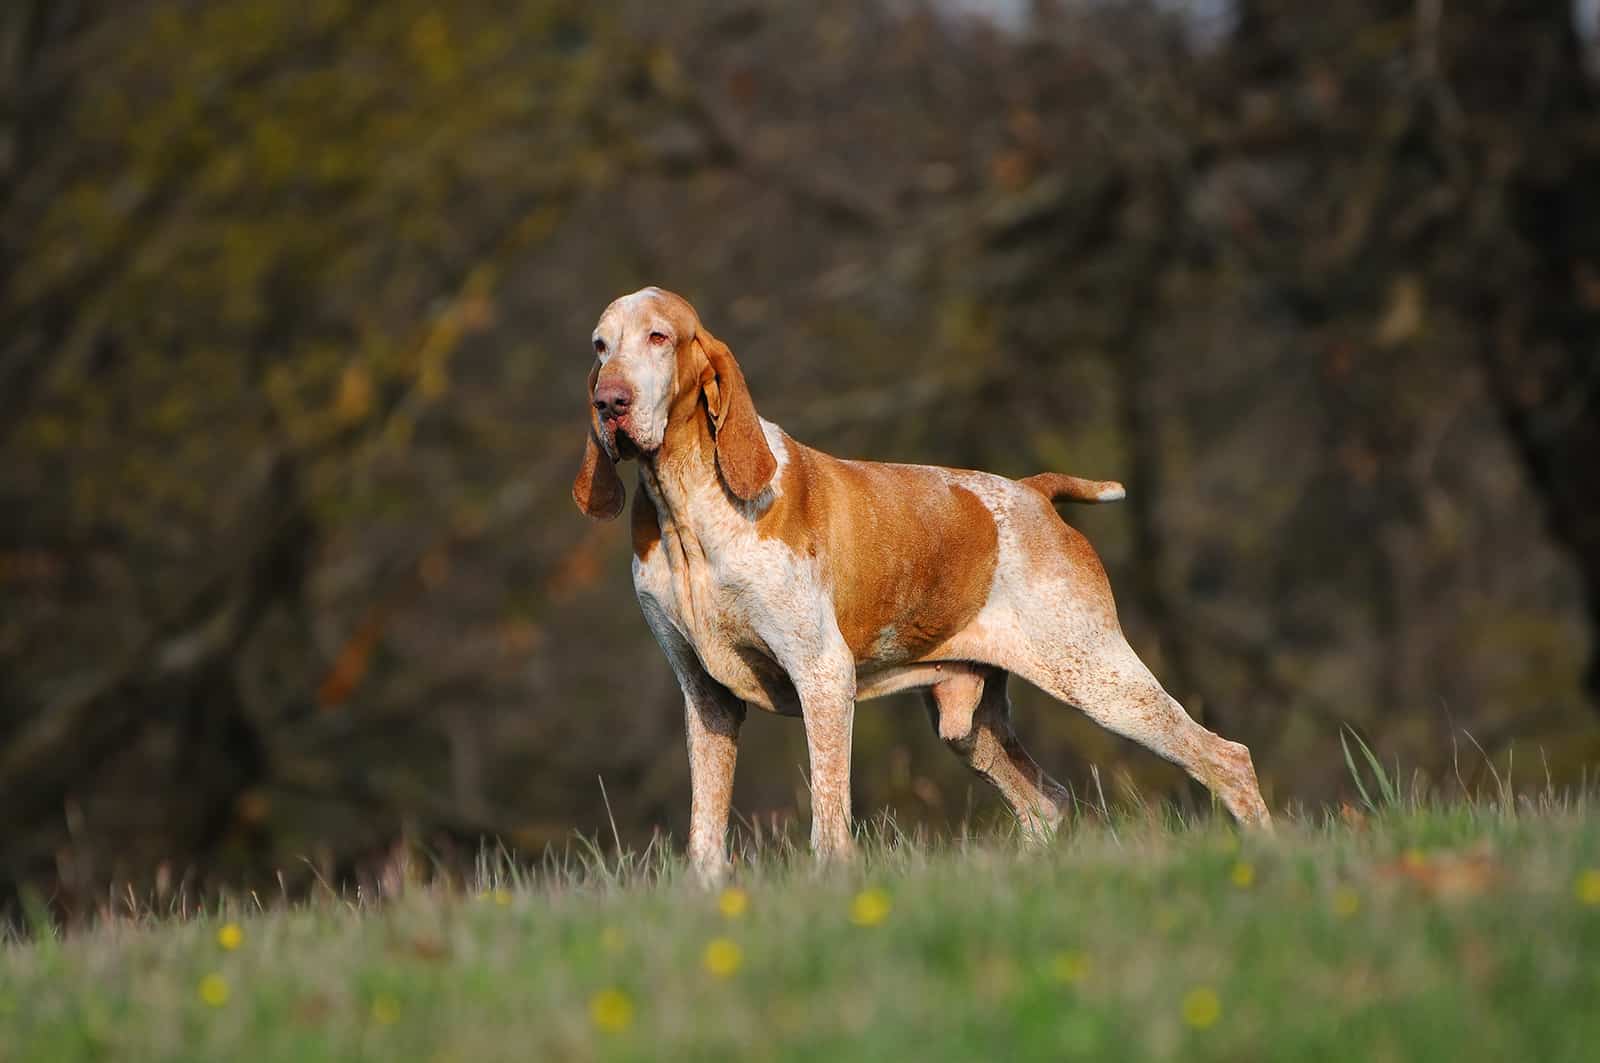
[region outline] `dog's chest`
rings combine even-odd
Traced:
[[[772,678],[782,675],[781,661],[805,654],[825,619],[819,615],[819,603],[826,600],[812,561],[800,558],[782,541],[761,538],[746,517],[731,508],[703,505],[695,522],[676,520],[664,513],[659,519],[660,539],[656,549],[634,563],[635,587],[647,619],[656,614],[690,645],[706,672],[741,698],[772,709]]]

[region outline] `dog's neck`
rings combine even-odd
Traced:
[[[680,539],[678,549],[669,549],[669,559],[693,564],[699,556],[712,555],[734,537],[748,530],[757,512],[730,493],[718,472],[715,438],[703,401],[686,404],[687,409],[673,409],[661,447],[654,454],[640,456],[640,489],[645,490],[656,509],[663,539]]]

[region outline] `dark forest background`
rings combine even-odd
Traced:
[[[0,880],[81,907],[115,882],[219,884],[354,873],[406,835],[441,853],[491,835],[529,852],[611,827],[599,780],[624,843],[683,828],[688,805],[679,693],[632,600],[625,527],[585,521],[567,494],[582,444],[589,327],[611,297],[652,282],[683,292],[740,357],[761,411],[805,441],[842,455],[1118,478],[1127,503],[1066,514],[1103,552],[1132,642],[1197,718],[1252,747],[1269,802],[1315,806],[1349,796],[1339,733],[1348,726],[1406,775],[1473,787],[1492,765],[1526,786],[1582,784],[1600,763],[1600,72],[1589,0],[1212,0],[1206,3],[638,3],[297,0],[12,0],[0,9]],[[997,817],[997,804],[935,740],[915,699],[895,698],[858,713],[856,808],[947,828]],[[1193,800],[1177,774],[1028,688],[1014,689],[1021,729],[1040,761],[1083,794],[1094,764],[1111,800]],[[755,715],[746,728],[735,807],[779,828],[805,811],[804,736],[796,722]]]

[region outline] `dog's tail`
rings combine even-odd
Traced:
[[[1127,497],[1122,483],[1114,481],[1102,481],[1085,479],[1065,474],[1046,472],[1023,478],[1019,482],[1039,492],[1053,502],[1063,501],[1093,504],[1118,501]]]

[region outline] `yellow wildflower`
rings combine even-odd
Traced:
[[[1255,881],[1255,870],[1252,864],[1242,861],[1233,864],[1230,874],[1230,879],[1235,886],[1241,889],[1248,889],[1252,887]]]
[[[504,888],[496,888],[492,893],[492,898],[495,903],[500,906],[509,906],[513,898],[512,892]]]
[[[219,973],[212,972],[203,977],[199,984],[198,990],[201,1001],[213,1007],[220,1007],[227,1003],[230,993],[229,986],[225,978]]]
[[[742,962],[742,951],[737,943],[728,938],[718,937],[709,942],[704,951],[703,963],[707,971],[720,978],[727,978],[737,972]]]
[[[1050,963],[1050,973],[1056,980],[1065,984],[1074,985],[1082,982],[1089,972],[1090,964],[1087,955],[1078,951],[1063,951],[1055,954]]]
[[[729,887],[720,894],[718,901],[719,910],[724,917],[731,920],[741,918],[748,909],[749,901],[748,894],[743,889],[736,887]]]
[[[374,998],[371,1008],[371,1014],[374,1021],[381,1025],[392,1025],[400,1019],[400,1005],[397,999],[387,994],[379,994]]]
[[[881,924],[887,917],[891,908],[890,896],[883,889],[869,888],[856,895],[851,906],[850,919],[856,926],[871,927]]]
[[[1600,868],[1591,868],[1580,874],[1575,884],[1575,895],[1581,903],[1591,906],[1600,906]]]
[[[242,943],[243,939],[242,929],[235,923],[229,922],[220,927],[217,932],[217,941],[221,948],[228,951],[236,950]]]
[[[1339,918],[1348,918],[1356,914],[1360,907],[1360,894],[1354,889],[1347,886],[1341,886],[1334,891],[1332,902],[1333,911]]]
[[[627,1029],[632,1023],[634,1011],[631,999],[619,989],[607,989],[596,994],[589,1000],[589,1011],[591,1020],[596,1027],[607,1033],[616,1033]]]
[[[1192,1028],[1199,1030],[1207,1029],[1217,1022],[1221,1014],[1221,1003],[1217,993],[1208,987],[1196,987],[1186,994],[1182,1001],[1181,1010],[1183,1021]]]

